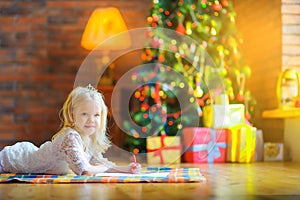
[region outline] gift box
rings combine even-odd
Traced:
[[[226,161],[227,135],[227,129],[213,129],[202,127],[194,127],[196,128],[190,127],[192,128],[187,128],[183,129],[183,136],[184,148],[184,158],[185,162],[196,163],[220,163]]]
[[[182,148],[181,144],[180,137],[176,136],[169,136],[164,135],[160,136],[155,136],[149,137],[146,139],[147,157],[147,162],[150,164],[163,164],[180,163],[181,159],[181,148]]]
[[[264,153],[264,145],[263,134],[262,130],[257,130],[256,133],[256,145],[255,156],[255,160],[256,162],[261,161],[263,161]]]
[[[254,161],[255,154],[256,140],[256,128],[249,126],[251,125],[244,124],[241,124],[234,126],[229,129],[228,136],[227,145],[228,143],[226,159],[229,162],[234,162],[249,163]]]
[[[264,161],[283,161],[284,159],[284,144],[282,143],[265,143],[264,146]]]
[[[243,104],[230,104],[226,105],[213,105],[205,106],[203,109],[203,122],[205,127],[216,128],[228,128],[235,125],[244,123],[245,121],[244,113],[245,113],[244,109],[245,109]]]

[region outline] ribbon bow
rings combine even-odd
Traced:
[[[215,132],[212,128],[211,130],[212,140],[207,144],[198,144],[193,146],[188,149],[188,151],[194,151],[192,152],[202,151],[206,150],[208,152],[207,157],[208,163],[213,163],[214,159],[215,158],[219,158],[221,155],[220,148],[226,148],[227,146],[228,145],[224,142],[217,143],[216,141],[216,137]],[[204,158],[199,158],[202,159]],[[200,157],[200,154],[199,155]]]
[[[168,136],[164,134],[160,136],[160,139],[161,147],[157,149],[148,149],[148,152],[154,152],[154,156],[160,156],[160,164],[163,164],[164,162],[163,156],[162,153],[163,150],[181,150],[181,146],[180,144],[175,146],[169,146],[165,145],[165,138]]]

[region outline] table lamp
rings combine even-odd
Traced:
[[[129,34],[119,34],[127,30],[127,28],[121,14],[117,8],[113,7],[109,7],[107,8],[98,8],[93,11],[87,23],[82,35],[81,44],[82,47],[88,50],[101,51],[103,56],[99,59],[96,59],[97,65],[100,69],[104,65],[108,64],[110,58],[109,55],[111,51],[124,49],[128,48],[131,44],[131,40]],[[107,76],[103,76],[100,81],[100,85],[112,85],[114,80],[113,73],[114,69],[114,65],[110,63]]]
[[[279,106],[279,108],[284,109],[288,108],[295,107],[295,102],[300,96],[300,76],[296,70],[292,69],[287,69],[281,73],[278,80],[277,84],[277,88],[276,90]]]

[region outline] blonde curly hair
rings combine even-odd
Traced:
[[[73,110],[76,105],[81,102],[87,100],[93,100],[99,103],[101,110],[99,111],[100,115],[100,126],[96,133],[90,136],[89,141],[83,140],[85,146],[88,146],[93,153],[102,153],[106,151],[111,145],[111,141],[109,139],[107,135],[107,114],[108,110],[105,104],[103,95],[97,91],[97,90],[90,85],[86,87],[81,87],[81,86],[74,88],[68,96],[66,100],[63,105],[62,109],[60,111],[59,116],[61,120],[61,127],[59,132],[52,137],[52,140],[63,131],[64,128],[69,127],[76,130],[81,136],[80,131],[76,129],[74,122],[73,115]]]

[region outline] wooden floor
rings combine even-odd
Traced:
[[[142,183],[100,184],[96,183],[90,184],[38,184],[12,183],[0,184],[0,199],[28,199],[32,200],[37,199],[70,199],[74,200],[95,199],[99,199],[103,200],[110,199],[127,199],[147,199],[151,200],[168,199],[180,199],[184,200],[193,199],[197,200],[204,199],[292,199],[300,199],[300,163],[283,163],[280,162],[276,163],[233,164],[182,164],[181,167],[199,167],[207,179],[206,183],[174,183],[170,184],[164,183]]]

